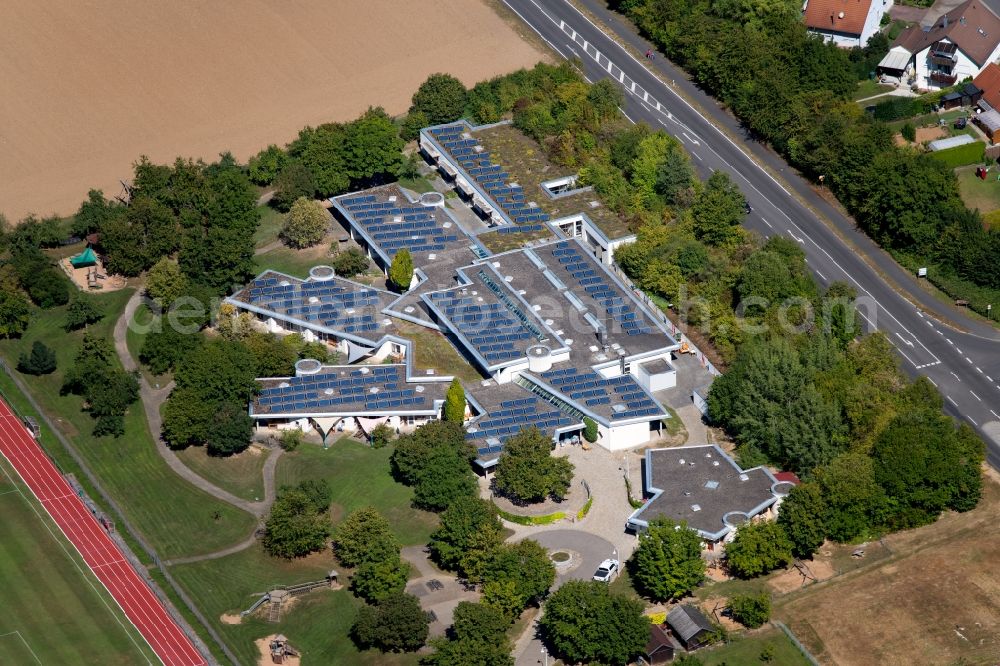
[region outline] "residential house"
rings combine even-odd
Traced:
[[[660,625],[650,624],[650,636],[645,649],[645,661],[652,666],[658,666],[671,662],[675,656],[683,651],[683,647],[671,633]]]
[[[862,47],[866,45],[871,37],[878,32],[882,18],[893,4],[893,0],[807,0],[803,9],[804,21],[810,33],[818,35],[842,48]]]
[[[716,628],[700,609],[692,605],[679,605],[674,607],[668,612],[666,620],[671,630],[687,650],[694,650],[710,642],[715,633]]]
[[[1000,67],[995,63],[989,63],[972,82],[982,92],[977,104],[983,111],[995,110],[1000,109]]]
[[[912,71],[916,87],[922,89],[939,89],[949,87],[967,78],[975,78],[1000,55],[1000,18],[979,0],[969,0],[942,16],[929,26],[914,26],[901,33],[894,43],[894,48],[887,57],[900,53],[897,47],[910,54],[908,69]]]

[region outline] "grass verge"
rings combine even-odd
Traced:
[[[268,452],[260,448],[252,447],[241,453],[227,457],[210,456],[205,447],[191,447],[175,452],[184,464],[200,476],[240,498],[251,501],[257,501],[263,498],[263,478],[262,473]]]
[[[769,627],[758,632],[737,637],[726,644],[698,651],[697,656],[705,666],[721,666],[725,664],[745,664],[766,663],[779,664],[783,666],[810,666],[810,662],[781,630],[775,627]]]

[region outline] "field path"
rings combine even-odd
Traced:
[[[261,519],[267,514],[275,498],[275,473],[277,462],[283,451],[280,447],[272,448],[263,467],[264,499],[257,502],[244,500],[213,484],[189,468],[167,445],[161,436],[162,424],[160,409],[173,387],[173,382],[155,390],[140,373],[139,378],[141,400],[152,436],[156,442],[157,450],[168,465],[180,476],[202,490],[221,500],[246,511]],[[116,351],[125,369],[131,372],[138,369],[136,362],[128,351],[126,340],[128,325],[142,301],[141,290],[137,289],[127,303],[114,328],[114,342]],[[221,556],[249,547],[255,540],[252,534],[248,539],[235,546],[219,551]],[[198,559],[209,559],[217,554],[213,553]]]

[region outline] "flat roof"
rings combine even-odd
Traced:
[[[398,297],[393,293],[334,276],[330,272],[320,280],[311,277],[304,280],[272,270],[266,270],[228,299],[250,311],[313,328],[320,328],[369,340],[379,339],[391,331],[391,322],[380,312]]]
[[[744,470],[715,444],[647,450],[644,480],[647,492],[653,494],[652,498],[629,518],[629,524],[635,527],[646,527],[650,521],[660,517],[687,523],[688,527],[697,530],[703,538],[714,541],[720,539],[736,526],[758,514],[775,502],[777,498],[774,488],[778,481],[766,468],[760,467]]]
[[[485,381],[476,386],[467,387],[467,394],[483,412],[466,425],[466,440],[477,449],[477,463],[484,468],[495,464],[507,440],[525,428],[533,426],[552,438],[558,432],[582,427],[582,423],[572,418],[556,407],[542,400],[516,383],[498,384],[492,381]]]
[[[563,343],[511,289],[506,280],[491,264],[476,264],[459,270],[462,285],[424,294],[423,299],[441,320],[485,368],[497,368],[526,358],[528,348],[541,343],[552,349],[564,348]]]
[[[438,413],[448,387],[448,382],[420,380],[407,381],[405,364],[380,365],[324,365],[314,374],[301,374],[293,377],[263,378],[257,380],[262,388],[251,404],[250,415],[256,418],[289,418],[339,416],[431,415]]]
[[[678,347],[677,343],[622,282],[587,250],[578,238],[545,243],[490,257],[484,261],[496,267],[497,271],[511,278],[510,287],[523,293],[526,301],[537,307],[538,314],[563,339],[571,345],[577,358],[587,357],[587,363],[593,366],[617,360],[619,349],[628,359]],[[602,327],[606,334],[603,345],[598,331]],[[609,346],[609,354],[602,349],[605,344]]]
[[[666,410],[629,374],[608,378],[589,368],[562,363],[545,372],[539,373],[525,372],[526,379],[538,388],[552,393],[566,401],[572,406],[606,424],[631,421],[647,421],[668,416]]]

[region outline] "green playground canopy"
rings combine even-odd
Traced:
[[[88,247],[80,254],[70,259],[71,264],[75,268],[89,267],[97,264],[98,257],[92,248]]]

